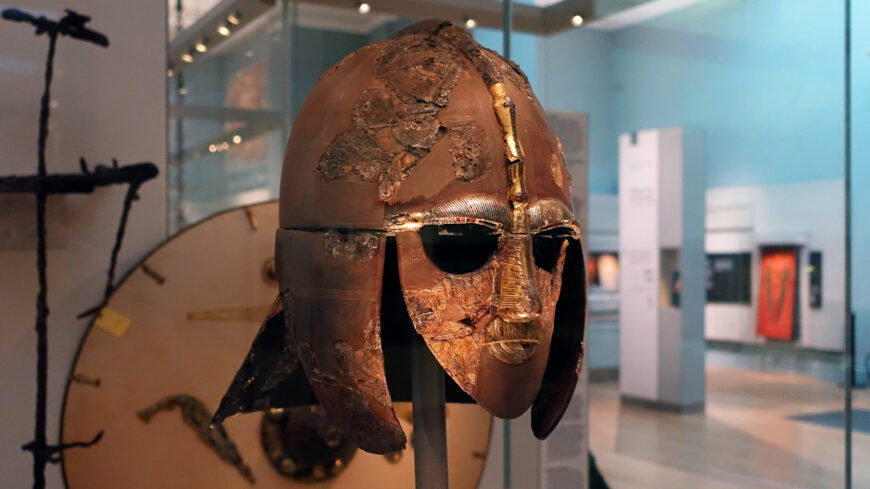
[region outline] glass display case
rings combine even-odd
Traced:
[[[588,426],[582,413],[576,428],[529,451],[518,427],[501,429],[506,482],[519,453],[538,453],[532,477],[514,486],[565,487],[575,466],[585,479],[586,469],[572,454],[586,450],[585,436],[604,479],[633,480],[632,463],[653,465],[637,471],[666,479],[673,470],[702,487],[733,473],[732,482],[803,484],[837,487],[844,483],[845,430],[820,426],[843,413],[846,349],[850,332],[846,318],[846,174],[844,122],[849,93],[845,83],[846,4],[689,2],[543,2],[496,3],[461,6],[445,1],[442,13],[388,2],[351,6],[316,6],[306,2],[276,4],[252,34],[226,42],[233,47],[199,58],[183,72],[196,85],[195,65],[211,66],[229,81],[243,76],[234,60],[254,40],[271,35],[273,44],[284,42],[283,59],[257,54],[255,59],[287,78],[269,78],[284,87],[287,118],[279,132],[284,140],[315,77],[333,63],[366,44],[387,39],[412,22],[429,16],[444,17],[467,30],[484,46],[504,54],[522,67],[543,108],[554,114],[578,114],[584,126],[574,132],[550,116],[566,151],[583,154],[568,165],[574,180],[574,207],[582,209],[589,277],[589,315],[586,370],[594,380],[575,401],[590,408]],[[677,174],[659,145],[646,149],[639,131],[673,128],[691,132],[702,149],[687,168],[702,167],[703,172]],[[673,434],[686,441],[666,450],[653,449],[647,434],[664,423],[689,406],[699,406],[703,414],[681,415]],[[756,428],[774,422],[787,438],[811,436],[817,444],[782,447]],[[626,302],[619,294],[642,287],[649,273],[662,283]],[[669,245],[671,226],[686,228],[689,218],[703,226]],[[637,185],[622,182],[656,157],[663,158]],[[661,313],[688,307],[699,312],[676,323],[662,319]],[[646,222],[626,222],[629,207],[652,206]],[[259,191],[276,196],[277,174],[266,173]],[[640,242],[626,242],[627,228],[644,229],[652,219],[658,231],[641,231]],[[667,305],[647,319],[640,312],[644,299]],[[639,258],[647,246],[662,247],[662,261]],[[787,250],[792,261],[783,268],[772,261],[775,250]],[[619,146],[620,134],[629,136],[638,157]],[[627,360],[653,356],[635,372]],[[696,268],[704,278],[697,284],[685,272]],[[206,183],[189,170],[191,188]],[[728,452],[741,445],[733,457],[701,456]],[[685,156],[691,142],[676,145]],[[818,442],[830,448],[820,457]],[[230,152],[214,157],[232,161]],[[700,263],[685,261],[700,253]],[[866,404],[863,390],[855,401]]]
[[[846,189],[844,120],[849,95],[845,85],[846,4],[743,2],[634,2],[516,2],[509,7],[492,2],[461,6],[446,1],[440,13],[392,2],[321,7],[305,2],[276,4],[247,36],[230,37],[219,53],[201,56],[182,73],[192,88],[217,72],[224,79],[207,94],[230,106],[232,84],[259,65],[281,89],[262,89],[271,95],[256,108],[273,107],[283,91],[285,119],[252,174],[261,175],[258,192],[276,197],[278,156],[297,112],[319,73],[346,55],[370,43],[386,39],[414,21],[431,16],[446,18],[472,33],[477,41],[519,63],[561,138],[573,183],[573,203],[584,229],[589,287],[586,371],[594,381],[575,398],[577,414],[554,439],[536,444],[516,422],[500,425],[489,458],[503,457],[503,484],[526,487],[577,487],[571,480],[587,479],[587,467],[576,455],[590,448],[605,479],[615,483],[652,477],[656,488],[678,476],[696,487],[716,483],[842,486],[845,480],[845,427],[829,427],[844,410],[845,355],[850,333],[846,318]],[[198,179],[196,159],[183,162],[190,188],[197,189],[221,174],[236,186],[245,179],[228,177],[234,156],[229,152],[201,156],[225,162]],[[661,439],[649,434],[668,425],[682,442],[661,450]],[[656,130],[681,127],[685,136],[648,142]],[[246,63],[236,61],[258,43],[268,47]],[[215,206],[234,192],[212,187]],[[578,131],[558,119],[581,117]],[[869,399],[859,390],[854,400],[863,406]],[[532,464],[517,453],[537,453]],[[226,123],[211,133],[225,138]],[[776,437],[759,427],[777,425]],[[809,437],[814,443],[779,443]],[[774,257],[787,252],[789,263]],[[227,206],[245,202],[229,198]],[[661,149],[674,144],[674,154]]]
[[[112,151],[157,151],[160,183],[129,195],[120,231],[108,231],[101,212],[70,197],[49,198],[48,257],[70,272],[48,276],[63,301],[56,317],[73,316],[72,292],[99,281],[98,304],[60,341],[70,369],[53,375],[61,447],[76,447],[99,431],[93,447],[64,451],[55,481],[71,489],[123,487],[357,487],[597,489],[604,488],[870,487],[870,287],[860,274],[870,263],[870,198],[860,184],[870,181],[870,146],[862,136],[870,126],[870,5],[848,0],[167,0],[165,15],[131,7],[112,10],[110,37],[133,55],[92,63],[75,50],[75,64],[60,64],[56,83],[69,83],[71,67],[92,69],[93,79],[125,66],[122,94],[92,80],[47,102],[60,118],[47,152],[53,158],[98,147],[85,128],[109,131]],[[1,194],[0,275],[22,277],[21,252],[31,249],[31,202]],[[159,111],[142,101],[140,125],[165,119],[165,139],[150,126],[140,139],[111,126],[115,106],[134,114],[131,97],[163,82],[166,105]],[[70,250],[93,252],[98,229],[117,236],[108,281],[72,261]],[[165,26],[165,55],[115,29],[138,13]],[[30,93],[20,78],[35,68],[0,49],[0,75],[16,80],[4,93]],[[139,195],[148,220],[131,213],[131,255],[118,254],[130,205]],[[0,122],[17,141],[22,114],[13,95],[1,95],[11,110]],[[0,194],[10,193],[24,167],[1,163]],[[77,129],[74,116],[89,107],[96,113]],[[9,314],[15,321],[33,314],[29,304]],[[10,307],[25,298],[7,284]],[[20,481],[0,468],[0,481]],[[50,15],[55,0],[39,0]]]

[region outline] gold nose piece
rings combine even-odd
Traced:
[[[515,106],[507,95],[503,82],[497,82],[489,87],[496,116],[502,128],[505,152],[504,156],[509,186],[508,197],[511,207],[511,234],[502,236],[501,264],[496,311],[496,316],[486,328],[485,341],[491,353],[500,361],[511,364],[520,364],[533,356],[539,341],[539,326],[537,321],[542,311],[541,299],[537,288],[533,267],[532,243],[529,231],[528,197],[525,188],[525,172],[523,160],[523,151],[518,139]]]
[[[507,235],[502,238],[504,240],[501,255],[503,261],[500,273],[496,311],[496,318],[487,326],[485,342],[494,356],[505,363],[518,364],[527,360],[534,354],[539,340],[539,334],[537,320],[541,313],[541,301],[534,278],[532,263],[531,237],[527,235]]]
[[[535,281],[532,266],[533,261],[531,237],[527,235],[516,236],[508,235],[503,238],[505,241],[502,252],[503,258],[499,284],[497,314],[503,321],[516,322],[530,322],[535,320],[540,316],[542,308],[540,296]]]

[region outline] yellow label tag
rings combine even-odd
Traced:
[[[95,324],[98,327],[119,338],[123,338],[127,333],[131,323],[131,319],[105,306],[101,311],[100,316],[96,319]]]

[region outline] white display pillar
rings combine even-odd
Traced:
[[[647,130],[619,136],[619,208],[620,310],[619,314],[620,358],[620,389],[622,400],[678,412],[703,411],[705,395],[704,348],[705,258],[704,249],[705,199],[706,183],[703,139],[700,133],[687,133],[680,128]]]

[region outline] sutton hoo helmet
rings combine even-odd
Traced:
[[[532,406],[532,428],[537,437],[545,438],[558,423],[572,396],[582,361],[586,284],[579,225],[572,213],[571,184],[559,142],[520,68],[479,45],[467,32],[445,21],[415,23],[392,39],[364,47],[325,72],[298,114],[286,152],[281,185],[280,224],[276,240],[276,272],[281,294],[216,414],[216,421],[233,414],[302,402],[304,381],[347,438],[365,450],[383,454],[401,449],[407,441],[393,410],[384,357],[384,344],[397,328],[414,328],[451,379],[471,398],[496,416],[513,419]],[[397,267],[402,300],[389,302],[388,284]],[[303,382],[293,372],[298,363],[304,372]]]

